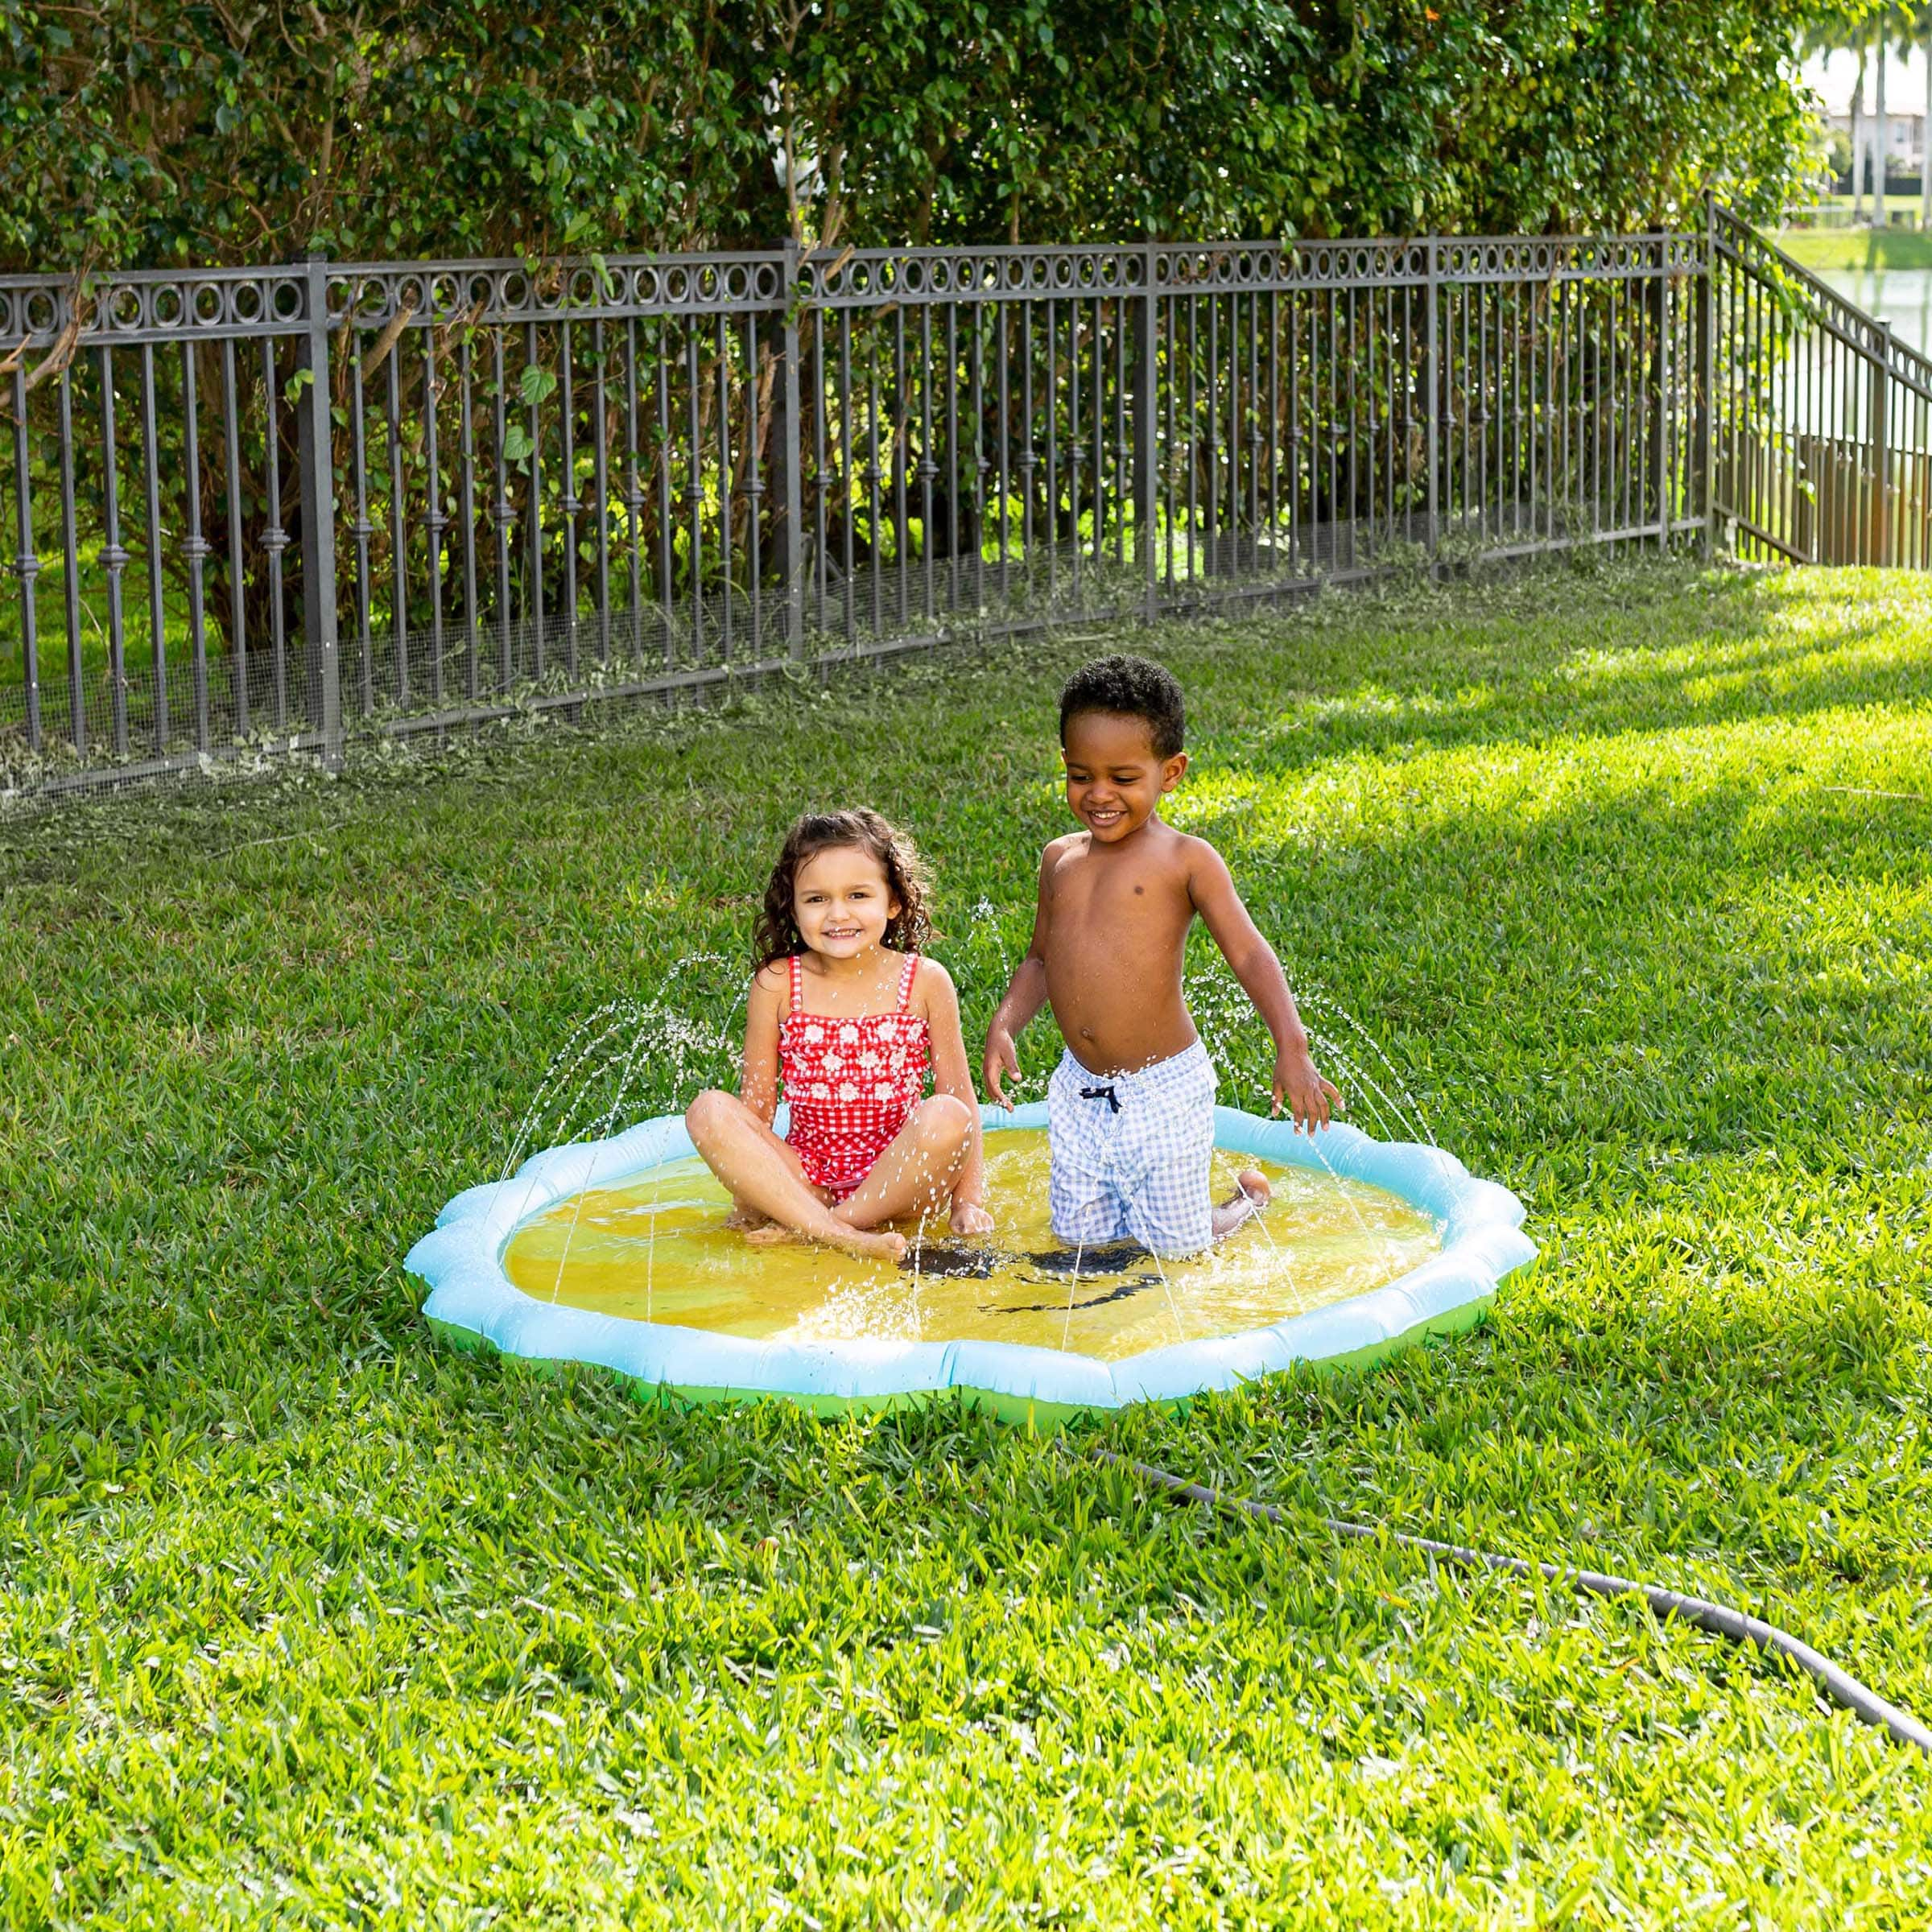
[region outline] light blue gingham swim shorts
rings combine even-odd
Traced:
[[[1216,1076],[1205,1046],[1199,1040],[1181,1053],[1129,1074],[1095,1075],[1068,1050],[1051,1077],[1049,1088],[1050,1200],[1053,1231],[1061,1241],[1080,1245],[1131,1239],[1159,1255],[1181,1256],[1206,1250],[1212,1241],[1211,1174]]]

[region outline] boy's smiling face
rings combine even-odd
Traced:
[[[1137,832],[1155,811],[1162,797],[1175,787],[1187,766],[1184,750],[1163,759],[1154,749],[1151,726],[1145,718],[1103,712],[1082,712],[1067,718],[1062,738],[1067,799],[1071,811],[1100,844],[1117,844]]]

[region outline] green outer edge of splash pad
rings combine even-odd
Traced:
[[[660,1117],[604,1141],[553,1148],[531,1158],[513,1179],[467,1190],[445,1206],[436,1229],[411,1248],[405,1267],[431,1286],[423,1315],[437,1332],[530,1360],[577,1360],[612,1369],[640,1388],[698,1403],[781,1397],[821,1414],[869,1413],[962,1395],[1005,1419],[1037,1425],[1147,1401],[1169,1405],[1304,1363],[1360,1365],[1380,1360],[1423,1334],[1455,1332],[1472,1325],[1503,1281],[1536,1258],[1517,1198],[1432,1146],[1379,1141],[1348,1125],[1331,1126],[1315,1142],[1286,1122],[1217,1107],[1215,1141],[1222,1149],[1378,1185],[1433,1216],[1442,1234],[1442,1252],[1384,1287],[1247,1332],[1180,1342],[1115,1361],[1006,1342],[771,1341],[630,1319],[532,1298],[509,1282],[501,1257],[517,1228],[572,1194],[633,1179],[693,1151],[681,1119]],[[986,1129],[1044,1129],[1046,1108],[1037,1103],[1012,1113],[982,1109]]]
[[[647,1402],[674,1402],[695,1408],[780,1399],[826,1418],[847,1415],[871,1416],[895,1410],[919,1410],[957,1399],[1004,1423],[1034,1432],[1050,1432],[1097,1413],[1092,1407],[1019,1397],[964,1385],[873,1396],[848,1397],[795,1391],[776,1396],[770,1391],[643,1381],[620,1370],[608,1370]],[[1486,1320],[1493,1296],[1487,1296],[1421,1323],[1389,1340],[1341,1354],[1311,1360],[1308,1365],[1320,1373],[1373,1368],[1431,1338],[1468,1333]],[[488,1338],[467,1328],[430,1317],[429,1326],[439,1339],[469,1353],[502,1354]],[[543,1373],[573,1365],[563,1358],[508,1356]],[[1192,1393],[1162,1397],[1157,1406],[1182,1413],[1197,1398]],[[1525,1264],[1510,1278],[1520,1281],[1534,1271],[1534,1263]]]

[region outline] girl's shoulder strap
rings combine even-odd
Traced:
[[[803,1011],[802,962],[800,955],[795,953],[788,958],[789,979],[789,998],[787,1008],[788,1015]]]
[[[910,1006],[912,989],[920,960],[918,953],[908,953],[902,969],[898,991],[898,1009],[902,1012],[906,1011]]]

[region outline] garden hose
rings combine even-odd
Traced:
[[[1344,1538],[1371,1542],[1381,1538],[1460,1567],[1523,1576],[1535,1575],[1600,1597],[1639,1596],[1659,1617],[1680,1619],[1735,1642],[1748,1642],[1785,1657],[1810,1674],[1831,1699],[1865,1722],[1880,1727],[1893,1738],[1932,1757],[1932,1730],[1880,1696],[1799,1638],[1760,1619],[1707,1600],[1613,1575],[1521,1559],[1372,1525],[1323,1518],[1324,1527]],[[1096,1447],[1091,1453],[1102,1463],[1126,1470],[1179,1498],[1209,1508],[1235,1508],[1276,1525],[1290,1520],[1281,1509],[1187,1480],[1155,1466]]]

